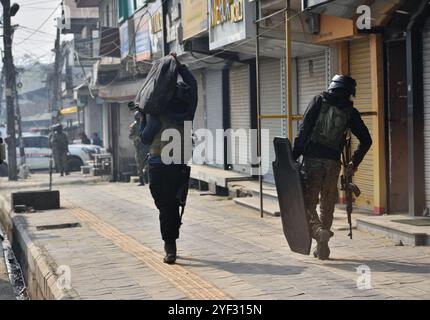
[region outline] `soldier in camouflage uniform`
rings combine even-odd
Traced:
[[[69,174],[67,166],[68,141],[67,135],[63,132],[61,123],[53,126],[53,132],[50,133],[49,138],[49,143],[51,150],[52,148],[52,153],[54,160],[56,172],[60,172],[61,177],[62,176]]]
[[[147,163],[148,147],[143,144],[140,137],[140,131],[141,119],[140,112],[136,111],[134,115],[135,121],[131,124],[130,129],[129,137],[133,142],[135,150],[135,158],[137,166],[137,169],[139,177],[139,186],[143,186],[145,183],[146,169]]]
[[[303,155],[303,163],[306,179],[304,192],[306,209],[308,213],[312,236],[317,242],[317,247],[313,255],[322,260],[328,259],[330,254],[328,243],[333,234],[330,230],[333,222],[333,215],[338,196],[337,186],[341,167],[340,156],[345,143],[345,133],[349,130],[357,137],[360,143],[352,158],[347,169],[353,174],[356,170],[371,146],[372,142],[368,129],[361,118],[360,113],[353,106],[352,97],[355,97],[356,89],[356,81],[348,76],[336,75],[331,81],[328,91],[314,97],[306,111],[297,136],[294,142],[293,155],[296,160]],[[318,202],[320,203],[320,216],[318,216],[316,209]]]

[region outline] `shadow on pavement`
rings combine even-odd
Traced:
[[[200,259],[193,258],[187,257],[180,257],[181,260],[197,262],[197,264],[191,264],[181,263],[181,261],[177,261],[177,264],[189,267],[205,267],[210,266],[214,268],[221,269],[228,272],[236,274],[258,274],[281,275],[296,275],[301,273],[307,268],[299,266],[279,265],[260,263],[229,262],[227,261],[220,261]]]
[[[369,267],[372,271],[381,272],[388,272],[392,271],[404,273],[415,274],[430,274],[430,264],[426,263],[412,263],[396,261],[386,260],[372,260],[342,259],[337,259],[333,258],[333,259],[328,260],[326,266],[348,271],[354,270],[361,265],[365,265]]]

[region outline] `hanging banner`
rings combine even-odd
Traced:
[[[149,13],[147,10],[143,10],[139,13],[134,16],[135,37],[135,41],[136,61],[151,60],[151,42],[149,30],[149,26],[151,22]]]
[[[128,27],[128,23],[126,20],[120,27],[120,39],[121,55],[121,59],[123,59],[127,57],[129,53],[129,42]]]
[[[207,0],[182,0],[182,13],[183,35],[183,40],[199,35],[207,30],[208,26],[208,4]]]

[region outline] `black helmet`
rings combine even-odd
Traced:
[[[328,91],[341,88],[342,89],[346,90],[347,93],[355,97],[356,93],[356,85],[357,85],[356,81],[352,78],[348,76],[342,75],[335,75],[331,81],[329,87],[328,86]]]
[[[52,130],[55,131],[61,131],[62,129],[62,125],[58,123],[59,124],[55,124],[52,126]]]

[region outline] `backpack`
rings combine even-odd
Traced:
[[[310,138],[311,142],[320,144],[329,148],[336,150],[341,150],[344,143],[344,135],[349,126],[352,109],[352,107],[348,107],[340,108],[330,104],[323,98],[320,112],[317,119]]]
[[[163,113],[167,105],[173,97],[176,91],[178,68],[177,64],[173,57],[167,56],[155,61],[135,99],[135,104],[137,104],[143,113],[150,114],[158,114]]]

